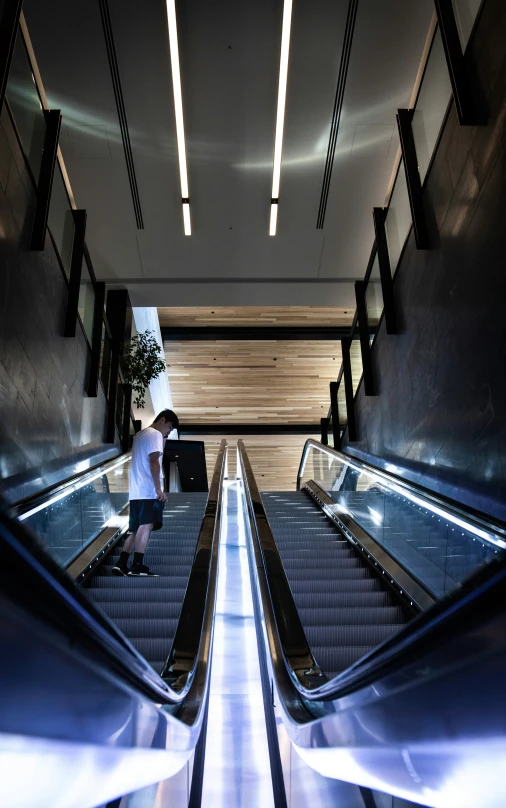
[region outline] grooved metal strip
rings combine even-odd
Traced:
[[[137,227],[141,231],[144,227],[142,212],[130,139],[128,123],[121,84],[119,68],[115,47],[109,8],[107,0],[99,0],[99,4],[109,65],[116,104],[127,169]]]
[[[336,92],[332,116],[331,126],[320,201],[317,223],[317,229],[323,229],[324,222],[329,192],[336,147],[344,98],[344,94],[350,58],[353,37],[358,6],[358,0],[350,0],[348,10],[344,36],[343,47],[338,75]]]

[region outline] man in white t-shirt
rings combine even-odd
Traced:
[[[117,565],[112,568],[113,574],[117,575],[141,577],[154,575],[143,562],[144,554],[152,530],[161,529],[163,522],[163,511],[166,495],[163,490],[161,463],[160,459],[164,450],[164,440],[173,429],[178,429],[179,423],[178,418],[172,410],[164,410],[156,418],[153,424],[135,435],[133,443],[129,485],[130,514],[129,529],[131,533],[126,539]],[[132,566],[128,569],[128,560],[132,550],[134,553]]]

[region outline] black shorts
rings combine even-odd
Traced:
[[[153,524],[153,530],[159,530],[163,524],[163,511],[165,503],[157,499],[142,499],[138,500],[130,500],[129,531],[134,532],[142,525]]]

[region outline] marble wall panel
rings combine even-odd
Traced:
[[[372,361],[378,384],[378,396],[366,397],[361,386],[354,402],[359,430],[357,443],[344,442],[348,451],[380,466],[395,465],[402,476],[499,518],[506,520],[506,319],[504,311],[506,296],[506,52],[506,5],[498,0],[486,0],[470,48],[471,59],[476,63],[487,111],[486,126],[459,127],[454,107],[450,108],[440,142],[423,193],[433,250],[417,251],[411,233],[393,285],[401,324],[400,335],[389,336],[382,325],[372,349]]]
[[[66,284],[51,241],[47,238],[44,252],[33,253],[28,249],[35,202],[34,190],[5,105],[0,122],[0,411],[0,495],[13,502],[66,478],[82,468],[118,454],[119,445],[103,443],[106,403],[102,388],[96,398],[87,398],[85,387],[90,352],[80,326],[74,339],[64,339],[62,333],[66,302]]]

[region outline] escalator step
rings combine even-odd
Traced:
[[[393,600],[391,594],[386,591],[337,592],[310,593],[297,593],[295,596],[295,602],[301,614],[303,609],[330,608],[337,609],[350,607],[357,608],[379,608],[393,605]]]
[[[117,617],[114,622],[123,634],[129,638],[133,637],[151,639],[153,640],[162,638],[173,637],[177,626],[178,618],[145,618],[141,620],[137,618]]]
[[[181,608],[181,602],[184,596],[184,592],[181,592],[179,598],[170,603],[164,599],[157,601],[136,601],[136,602],[116,600],[112,601],[103,601],[102,607],[109,617],[115,621],[120,618],[129,618],[141,620],[152,618],[159,619],[179,619]]]
[[[130,584],[136,585],[144,579],[135,579],[135,583],[129,579],[117,579],[125,582],[125,586],[121,587],[99,588],[94,586],[84,590],[88,596],[100,606],[104,604],[103,609],[110,602],[130,603],[133,607],[148,603],[177,603],[182,604],[186,588],[187,578],[177,579],[179,585],[161,587],[158,579],[148,579],[149,586],[142,587],[142,600],[131,591]]]
[[[351,580],[355,579],[359,580],[369,578],[373,575],[368,567],[355,567],[350,569],[344,568],[333,568],[325,567],[317,571],[319,581],[328,580],[348,579]],[[290,583],[307,579],[307,568],[290,568],[290,573],[288,576]]]
[[[372,650],[372,646],[343,646],[339,648],[335,648],[314,645],[310,648],[321,670],[329,676],[332,677],[345,670],[351,665],[364,656]]]
[[[305,628],[310,627],[327,627],[358,626],[393,625],[401,623],[404,618],[404,610],[399,606],[391,606],[382,608],[361,606],[357,607],[334,609],[336,608],[299,608],[299,615]]]
[[[151,664],[151,660],[158,661],[167,659],[172,645],[173,637],[159,638],[129,637],[130,641],[143,657]]]
[[[157,588],[163,585],[165,591],[175,589],[186,589],[188,575],[176,575],[160,577],[117,577],[112,575],[94,576],[93,581],[93,588],[116,591],[126,589],[144,589],[148,590],[153,588]],[[102,597],[101,594],[96,597]]]
[[[387,639],[400,629],[401,625],[392,624],[388,625],[356,626],[337,626],[332,623],[336,618],[336,612],[330,609],[327,614],[329,624],[325,626],[305,626],[306,636],[311,647],[324,645],[337,647],[350,646],[375,646]]]
[[[327,570],[326,560],[332,560],[336,566],[335,572],[338,573],[345,570],[351,571],[352,570],[363,569],[362,563],[360,557],[342,557],[337,555],[334,556],[330,555],[325,558],[308,556],[309,557],[288,557],[282,560],[286,571],[287,570],[295,571],[301,569],[307,570],[311,569],[315,574],[319,575]]]
[[[293,593],[327,593],[337,592],[342,593],[373,592],[382,591],[381,581],[374,577],[359,579],[344,579],[333,581],[328,579],[324,580],[307,580],[301,575],[298,580],[294,580],[291,575],[289,581],[290,587]]]

